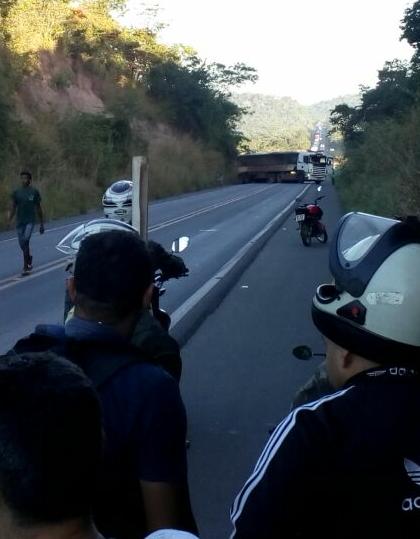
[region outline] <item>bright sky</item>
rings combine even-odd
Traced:
[[[228,64],[242,61],[256,68],[260,78],[257,84],[241,89],[280,96],[290,96],[305,104],[311,103],[349,93],[358,93],[359,84],[374,86],[378,69],[382,67],[385,61],[395,58],[406,59],[411,58],[412,50],[407,43],[399,41],[400,31],[399,26],[406,7],[413,4],[412,0],[184,0],[157,0],[149,4],[159,4],[162,10],[159,18],[170,25],[161,33],[161,39],[168,43],[182,43],[193,46],[201,57]],[[140,0],[129,0],[130,11],[126,21],[132,24],[141,23],[135,12]]]

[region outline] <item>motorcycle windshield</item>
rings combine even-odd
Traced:
[[[339,233],[337,247],[340,260],[342,266],[348,269],[354,267],[359,264],[374,247],[385,233],[392,227],[398,223],[397,220],[360,213],[353,213],[345,220]]]
[[[97,219],[78,226],[69,233],[56,245],[56,249],[67,255],[76,255],[79,249],[80,245],[84,238],[91,234],[101,232],[113,230],[123,230],[137,233],[136,229],[126,223],[112,219]]]

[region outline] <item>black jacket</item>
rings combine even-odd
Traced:
[[[261,456],[252,475],[234,502],[231,513],[234,530],[232,537],[236,539],[301,538],[311,537],[336,538],[362,538],[391,537],[396,539],[420,537],[420,377],[415,373],[397,368],[369,370],[352,378],[342,390],[294,410],[275,430]]]

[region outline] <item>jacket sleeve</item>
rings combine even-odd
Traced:
[[[233,527],[231,539],[258,539],[298,537],[299,524],[302,518],[302,495],[305,491],[306,483],[317,465],[322,466],[321,462],[325,457],[327,438],[324,425],[317,420],[317,414],[312,404],[297,409],[286,417],[278,426],[271,436],[258,461],[252,474],[238,495],[231,509],[231,519]]]

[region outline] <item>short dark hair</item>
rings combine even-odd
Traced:
[[[90,382],[76,365],[50,352],[19,355],[0,356],[0,495],[11,512],[16,523],[21,526],[58,523],[69,519],[90,517],[91,505],[97,486],[102,449],[101,409],[97,395]]]
[[[146,246],[137,234],[128,231],[112,230],[90,235],[84,239],[80,246],[75,265],[74,274],[76,293],[76,306],[80,306],[88,311],[91,315],[101,317],[103,321],[111,322],[119,320],[141,308],[141,301],[147,289],[153,281],[153,275],[152,262]]]
[[[21,178],[22,176],[26,176],[31,182],[32,180],[32,175],[29,171],[25,170],[23,171],[21,171],[20,174]]]

